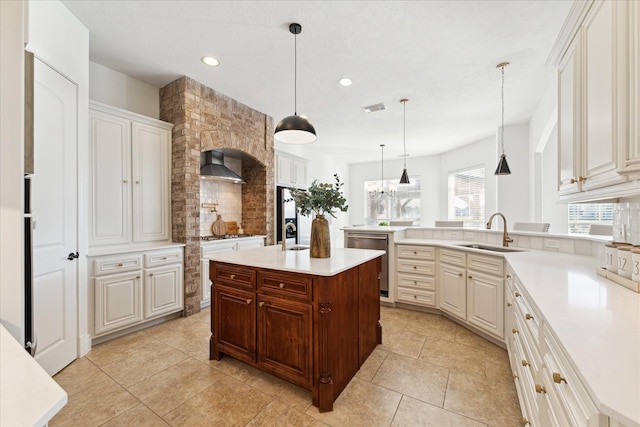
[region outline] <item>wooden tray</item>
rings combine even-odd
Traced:
[[[619,274],[609,271],[602,267],[595,268],[598,275],[614,282],[638,293],[640,293],[640,283],[631,280],[618,275]]]

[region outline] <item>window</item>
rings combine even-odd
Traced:
[[[476,167],[468,169],[462,170],[449,173],[448,180],[448,220],[464,220],[464,227],[482,228],[485,222],[485,192],[484,167]]]
[[[568,204],[568,219],[569,233],[582,234],[588,234],[591,223],[592,224],[612,225],[613,221],[613,204],[609,203],[593,203],[589,204]]]
[[[365,219],[366,225],[378,225],[381,221],[400,220],[413,220],[414,225],[419,225],[420,221],[420,178],[417,176],[410,176],[410,184],[403,185],[398,184],[398,180],[388,180],[364,181],[365,203]]]

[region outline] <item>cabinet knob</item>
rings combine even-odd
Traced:
[[[258,306],[259,304],[259,307],[263,307],[265,303],[263,302],[259,302]]]
[[[138,279],[140,278],[140,277],[139,275],[134,278]]]
[[[507,274],[506,277],[508,279],[512,278],[513,277],[509,274]]]
[[[413,251],[414,255],[417,255],[417,251]]]
[[[139,181],[137,180],[134,182],[137,184],[139,184]]]
[[[464,275],[462,273],[458,273],[458,276],[461,277]]]
[[[525,315],[526,320],[530,320],[535,318],[531,315],[532,314],[527,313]]]
[[[415,284],[413,285],[417,285],[417,281],[412,282]]]
[[[525,426],[530,424],[529,420],[528,419],[523,417],[521,423],[522,421],[522,425]]]
[[[279,288],[282,289],[285,287],[285,284],[281,282],[280,284],[279,282]]]
[[[512,375],[513,377],[513,379],[517,379],[518,378],[518,374],[514,372]]]
[[[123,180],[123,183],[128,183],[128,180]]]
[[[566,379],[562,377],[560,373],[555,372],[554,371],[552,376],[555,383],[560,384],[563,382],[567,383]]]
[[[517,334],[515,333],[519,333],[519,331],[515,328],[513,328],[512,331],[512,333]]]
[[[507,307],[511,307],[512,305],[509,301],[507,304]]]
[[[571,184],[575,184],[577,182],[576,179],[572,178],[571,178],[570,182]]]
[[[118,262],[117,267],[123,267],[123,263],[119,263]]]
[[[535,387],[536,392],[539,393],[545,393],[546,395],[546,391],[545,387],[539,384],[536,384]]]
[[[468,277],[469,279],[473,279],[472,275],[468,275]]]
[[[580,176],[579,178],[579,182],[583,182],[587,180],[587,177],[584,177]]]
[[[416,267],[414,264],[413,269],[417,269],[417,265]]]
[[[523,359],[521,362],[522,366],[524,366],[525,367],[530,365],[529,362]]]
[[[246,302],[246,304],[249,304],[247,305],[251,304],[252,300],[251,299],[247,299]]]
[[[166,255],[165,257],[162,257],[162,260],[167,260],[167,259]]]
[[[235,274],[231,274],[230,277],[230,279],[233,279],[231,280],[235,279],[236,275]]]
[[[154,276],[154,274],[152,273],[150,273],[149,276]]]
[[[516,292],[514,293],[515,297],[519,297],[522,295],[518,292]]]

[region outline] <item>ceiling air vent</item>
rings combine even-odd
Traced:
[[[368,113],[375,112],[388,109],[387,108],[387,106],[383,103],[380,103],[371,105],[363,107],[362,107],[364,111]]]

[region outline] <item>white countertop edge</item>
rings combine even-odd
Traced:
[[[237,252],[224,252],[209,255],[203,258],[215,261],[267,269],[322,276],[333,276],[366,262],[384,255],[386,251],[365,249],[337,248],[331,247],[331,258],[310,258],[310,250],[292,251],[282,251],[279,245],[243,249]]]
[[[200,245],[204,247],[212,245],[228,243],[234,243],[242,241],[247,241],[259,239],[265,239],[267,235],[253,235],[255,236],[245,237],[229,238],[223,239],[201,240]]]
[[[0,323],[0,373],[0,426],[44,426],[65,406],[68,400],[67,394],[22,347],[14,337]]]
[[[86,257],[113,255],[125,253],[142,252],[152,250],[168,249],[180,247],[185,247],[185,243],[167,242],[156,242],[146,244],[122,246],[98,247],[90,248],[87,253]]]

